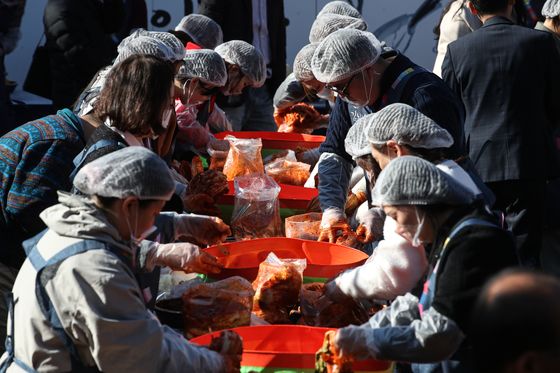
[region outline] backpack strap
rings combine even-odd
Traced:
[[[119,149],[127,146],[123,143],[118,141],[105,139],[102,139],[83,149],[73,160],[74,168],[70,176],[70,180],[72,183],[78,171],[83,167],[84,163],[88,156],[94,152],[105,148],[111,146],[116,145]]]
[[[61,263],[68,258],[88,251],[104,249],[115,252],[112,248],[103,242],[92,240],[82,240],[65,248],[47,260],[41,255],[38,249],[37,244],[47,231],[45,230],[38,235],[25,242],[24,245],[29,260],[37,272],[35,283],[35,292],[41,311],[53,329],[65,346],[69,352],[72,368],[72,372],[82,372],[86,373],[100,372],[96,367],[86,366],[82,363],[74,343],[70,337],[65,331],[45,287],[48,282],[56,274],[56,270]],[[14,303],[13,294],[9,293],[8,301],[9,317],[11,322],[8,335],[6,339],[6,350],[8,353],[8,358],[4,364],[0,367],[0,372],[4,372],[13,362],[27,372],[34,372],[36,371],[15,357],[14,348],[15,344],[14,337]]]
[[[431,305],[435,296],[436,280],[440,262],[443,255],[450,241],[460,233],[464,229],[468,227],[478,226],[482,226],[500,228],[498,225],[479,218],[468,218],[453,228],[453,229],[448,235],[444,242],[440,251],[435,255],[438,255],[438,259],[432,271],[427,280],[424,284],[422,293],[418,304],[420,313],[422,314],[424,310],[428,309]]]

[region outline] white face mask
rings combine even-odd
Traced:
[[[422,217],[420,217],[417,209],[415,209],[418,224],[405,225],[397,224],[395,232],[411,243],[415,247],[420,247],[423,243],[420,238],[420,235],[424,227],[425,219],[425,213],[422,214]]]
[[[147,229],[139,235],[137,234],[138,226],[138,214],[137,212],[134,226],[133,230],[128,216],[126,219],[130,234],[130,243],[133,249],[138,247],[142,241],[156,231],[157,231],[157,227],[154,225]]]
[[[193,80],[187,80],[183,85],[182,89],[183,95],[181,99],[181,101],[186,107],[197,106],[205,102],[204,100],[199,100],[195,102],[191,102],[192,97],[194,96],[194,92],[195,92],[198,84],[198,80],[195,85],[191,90],[190,84]],[[189,88],[187,91],[186,87],[188,83],[189,84]]]
[[[326,88],[323,88],[322,90],[316,93],[316,96],[322,99],[327,100],[332,100],[333,96],[330,90]]]
[[[373,85],[373,81],[371,79],[370,82],[369,88],[366,87],[366,81],[363,69],[361,72],[364,91],[366,94],[366,98],[364,102],[353,101],[344,95],[340,96],[341,99],[346,102],[358,108],[362,108],[366,106],[370,103],[372,94]],[[373,70],[372,69],[374,75],[380,75],[380,74]]]
[[[174,108],[170,107],[169,107],[165,109],[163,113],[162,120],[161,124],[164,129],[167,129],[169,125]]]

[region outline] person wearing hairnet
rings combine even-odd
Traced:
[[[278,88],[274,97],[274,101],[275,113],[279,110],[284,110],[295,103],[300,102],[306,97],[319,97],[334,102],[334,96],[324,87],[324,83],[318,81],[314,76],[312,71],[311,62],[314,53],[321,41],[333,32],[343,28],[352,28],[362,30],[367,30],[367,25],[361,17],[355,17],[326,12],[318,15],[311,28],[309,36],[310,43],[302,48],[297,54],[294,60],[293,67],[293,73],[288,76]],[[354,9],[352,6],[346,3],[350,8]],[[333,3],[328,3],[326,7]]]
[[[93,114],[103,124],[98,127],[91,136],[83,152],[76,161],[76,170],[95,159],[126,146],[148,146],[147,140],[156,138],[167,130],[162,123],[169,123],[169,118],[174,111],[173,100],[174,87],[173,83],[174,73],[170,64],[153,56],[147,55],[133,55],[116,64],[110,71],[96,103]]]
[[[240,96],[246,88],[250,87],[255,88],[259,88],[263,86],[266,80],[266,66],[264,58],[260,51],[250,44],[239,40],[234,40],[224,43],[215,49],[222,57],[226,63],[228,74],[228,81],[221,93],[225,96]],[[243,126],[245,117],[246,118],[250,115],[245,112],[245,105],[224,107],[224,110],[231,122],[235,131],[246,130],[252,130]],[[265,128],[273,129],[269,127],[268,120],[264,120],[261,124],[257,119],[252,125],[252,129],[261,130]]]
[[[324,237],[332,237],[337,225],[348,222],[344,210],[348,189],[349,179],[354,165],[351,158],[344,149],[344,141],[349,128],[362,116],[379,110],[391,103],[402,102],[414,107],[435,121],[450,132],[455,142],[446,152],[446,158],[457,159],[465,155],[464,135],[462,125],[464,117],[463,109],[454,94],[440,78],[418,66],[399,52],[386,48],[372,33],[351,29],[342,29],[331,34],[322,41],[314,53],[312,60],[312,71],[316,79],[338,95],[335,106],[331,114],[325,142],[320,146],[321,156],[318,166],[319,180],[319,200],[323,214],[321,227],[325,232]]]
[[[330,91],[324,88],[324,84],[316,80],[313,75],[311,69],[311,59],[318,43],[312,43],[303,47],[297,54],[294,60],[293,67],[293,72],[289,74],[278,88],[273,99],[275,121],[278,126],[282,125],[286,116],[290,113],[293,106],[307,99],[314,101],[318,98],[326,100],[331,106],[334,101],[334,97]],[[299,160],[307,163],[313,166],[317,161],[319,156],[318,149],[311,150],[297,154]],[[322,115],[317,123],[312,125],[317,128],[328,125],[328,115]]]
[[[541,13],[545,18],[544,22],[538,22],[535,26],[535,30],[545,31],[551,33],[554,37],[556,48],[560,52],[560,0],[547,0],[544,4]]]
[[[175,31],[179,31],[185,33],[190,40],[191,41],[184,43],[186,48],[191,50],[189,43],[193,43],[197,46],[203,49],[213,49],[223,43],[223,33],[220,25],[210,18],[201,14],[189,14],[181,19],[178,25],[175,27]]]
[[[402,156],[391,161],[381,173],[373,190],[373,204],[382,207],[385,213],[396,221],[396,232],[415,246],[430,244],[432,248],[428,259],[430,271],[420,299],[410,293],[397,297],[391,305],[375,314],[368,322],[360,326],[351,326],[339,329],[331,340],[333,351],[343,358],[360,359],[372,358],[405,362],[411,362],[412,372],[469,372],[470,356],[469,326],[471,313],[477,296],[485,282],[493,275],[505,268],[518,265],[512,236],[500,227],[499,223],[474,194],[428,161],[412,156]]]
[[[74,112],[81,116],[85,116],[92,121],[96,123],[96,119],[93,113],[93,108],[105,83],[108,74],[112,67],[127,58],[133,55],[151,55],[161,59],[171,64],[175,73],[177,72],[181,65],[185,52],[181,42],[177,38],[171,34],[166,32],[158,32],[139,29],[126,38],[122,40],[117,49],[118,54],[113,64],[100,70],[81,94],[74,106]],[[170,147],[172,135],[176,127],[176,122],[173,112],[166,123],[162,123],[162,126],[168,129],[165,134],[158,139],[154,146],[155,150],[162,156],[168,153]],[[97,125],[102,124],[97,121]]]
[[[336,1],[331,1],[326,4],[317,15],[317,17],[321,16],[324,14],[335,14],[348,16],[356,18],[363,18],[359,11],[346,1]]]
[[[335,31],[342,29],[355,29],[364,31],[367,30],[367,23],[361,18],[357,18],[349,16],[329,13],[324,13],[326,14],[319,15],[312,24],[309,35],[309,43],[319,43]]]
[[[41,217],[49,228],[24,244],[28,254],[14,285],[10,308],[10,327],[7,353],[3,355],[1,365],[9,372],[13,371],[140,372],[176,372],[193,371],[216,372],[234,372],[239,370],[240,357],[227,351],[218,352],[189,343],[179,334],[164,326],[145,307],[143,293],[135,278],[135,274],[158,264],[190,272],[215,273],[221,269],[215,258],[192,245],[183,243],[166,245],[150,244],[142,240],[152,229],[155,219],[165,202],[174,193],[174,184],[165,163],[153,152],[142,147],[129,147],[99,158],[82,168],[74,180],[74,184],[86,197],[60,192],[58,204],[42,212]],[[241,339],[233,333],[230,340],[239,346]]]
[[[185,55],[185,51],[180,41],[174,36],[168,33],[142,30],[136,30],[133,34],[122,40],[117,49],[118,53],[117,57],[114,63],[100,70],[81,94],[74,106],[74,112],[80,115],[87,115],[93,111],[93,107],[105,82],[106,77],[108,73],[114,65],[132,55],[152,55],[172,64],[176,72],[180,68],[181,62]]]
[[[214,49],[225,60],[228,77],[227,82],[221,91],[224,96],[240,96],[247,87],[259,88],[264,85],[266,78],[266,65],[264,57],[260,51],[252,45],[244,41],[238,40],[232,40],[222,44]],[[240,131],[244,123],[244,118],[249,116],[245,111],[245,105],[241,105],[237,107],[223,107],[223,108],[235,131]],[[265,120],[263,123],[253,122],[254,128],[268,128],[268,121]],[[242,128],[246,130],[251,130],[248,128]]]
[[[482,198],[480,190],[465,171],[453,161],[444,158],[443,150],[450,147],[453,142],[451,135],[432,120],[407,104],[396,103],[387,106],[376,113],[367,115],[359,119],[350,129],[345,141],[346,151],[352,156],[356,163],[366,171],[368,183],[368,193],[375,182],[375,164],[383,170],[391,160],[401,156],[412,155],[420,157],[435,164],[439,169],[447,174],[476,196]],[[356,220],[363,226],[366,242],[382,238],[365,265],[345,272],[331,281],[327,287],[327,294],[334,299],[343,295],[359,299],[391,300],[413,290],[427,270],[426,254],[423,246],[414,246],[395,232],[396,222],[389,216],[385,216],[382,208],[375,206],[362,213],[359,208]]]
[[[210,130],[210,124],[218,121],[222,121],[223,130],[231,130],[231,125],[225,115],[219,116],[219,108],[214,109],[205,126],[197,121],[198,109],[224,86],[227,80],[227,73],[224,61],[217,52],[207,49],[187,50],[182,66],[175,77],[175,111],[177,115],[177,121],[178,129],[175,147],[175,159],[181,159],[182,148],[192,147],[199,152],[206,152],[208,144],[213,137]]]

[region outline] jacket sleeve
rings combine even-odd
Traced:
[[[418,310],[418,299],[409,293],[397,298],[390,306],[380,311],[371,318],[369,322],[360,326],[351,326],[340,329],[337,335],[336,342],[340,349],[343,356],[349,355],[359,359],[375,358],[376,359],[423,363],[436,362],[447,359],[457,350],[464,338],[463,334],[454,321],[441,314],[431,307],[421,315]]]
[[[109,373],[114,372],[219,372],[223,370],[223,360],[218,353],[190,343],[180,335],[165,327],[146,309],[138,286],[132,274],[119,260],[100,251],[86,253],[88,260],[86,265],[81,261],[79,267],[76,261],[71,258],[62,263],[57,274],[47,285],[47,289],[66,332],[74,341],[81,356],[90,355],[96,365],[101,371]],[[53,290],[65,288],[63,292]]]
[[[231,0],[201,0],[198,13],[206,16],[212,19],[218,23],[218,24],[222,25],[227,15],[227,2]]]
[[[461,100],[462,95],[459,82],[458,82],[454,68],[452,53],[449,46],[448,46],[446,55],[443,61],[442,68],[442,79],[448,86],[457,96],[457,98]]]
[[[330,208],[336,208],[343,211],[346,203],[348,191],[353,165],[343,158],[336,154],[330,153],[322,153],[318,163],[318,171],[319,177],[318,196],[322,212]]]
[[[424,252],[412,247],[404,239],[392,236],[390,240],[382,240],[366,263],[356,268],[344,272],[334,280],[337,285],[343,293],[354,298],[359,298],[391,300],[412,290],[421,279],[427,268],[427,263]]]
[[[318,166],[319,180],[319,199],[322,211],[324,211],[328,208],[333,207],[344,210],[344,206],[346,201],[349,185],[351,173],[353,169],[352,158],[345,152],[344,141],[349,130],[352,124],[349,116],[347,107],[343,100],[337,99],[336,104],[330,116],[329,121],[326,138],[319,148],[321,155]]]
[[[24,230],[32,234],[40,232],[45,226],[43,222],[39,217],[39,213],[46,208],[58,203],[57,190],[69,191],[70,185],[69,175],[73,168],[71,160],[77,152],[77,148],[70,144],[62,142],[58,141],[38,141],[28,146],[24,149],[22,158],[15,168],[14,180],[7,194],[7,200],[6,215]]]
[[[548,62],[548,77],[547,79],[548,85],[546,89],[547,95],[547,100],[546,105],[547,111],[547,115],[554,129],[560,129],[560,107],[557,102],[560,102],[560,91],[558,90],[557,83],[560,82],[560,71],[557,66],[560,66],[560,55],[556,46],[556,42],[551,35],[549,38],[549,45],[547,49],[550,54],[546,59]]]

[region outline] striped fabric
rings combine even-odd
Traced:
[[[2,213],[0,217],[0,239],[3,243],[0,249],[0,259],[5,263],[5,259],[14,249],[21,250],[20,241],[38,233],[45,227],[38,215],[44,209],[57,203],[57,190],[70,190],[69,174],[73,169],[73,159],[82,150],[85,145],[80,119],[69,110],[65,109],[51,115],[22,125],[0,138],[0,205]]]

